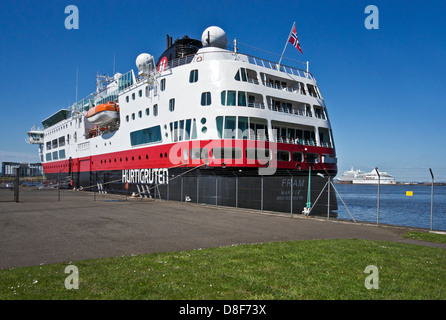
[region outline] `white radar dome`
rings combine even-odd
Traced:
[[[145,73],[150,71],[154,66],[154,59],[152,55],[145,53],[141,53],[136,59],[136,65],[139,71]]]
[[[224,49],[226,49],[227,43],[227,37],[225,32],[219,27],[215,26],[210,26],[212,27],[209,27],[203,32],[201,40],[204,47],[216,47]]]

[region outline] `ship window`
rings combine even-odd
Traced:
[[[240,91],[238,91],[238,106],[246,106],[246,92]]]
[[[336,164],[337,162],[337,158],[335,156],[327,154],[323,154],[322,157],[322,163],[327,163]]]
[[[131,145],[133,146],[143,144],[158,142],[162,141],[161,130],[160,125],[148,128],[136,131],[130,133]]]
[[[135,113],[132,113],[132,120],[135,120]]]
[[[190,151],[191,160],[192,159],[207,159],[209,154],[208,149],[206,148],[192,148]]]
[[[232,116],[226,116],[225,118],[224,137],[226,139],[230,139],[235,138],[236,126],[236,117]]]
[[[178,137],[179,135],[179,141],[182,141],[183,139],[184,124],[184,120],[180,120],[179,123],[179,132]]]
[[[293,161],[296,162],[302,162],[302,152],[293,152]]]
[[[238,117],[238,125],[237,138],[240,139],[248,139],[249,133],[248,128],[248,117]]]
[[[53,159],[54,160],[58,160],[58,152],[56,151],[54,151],[52,155]]]
[[[218,136],[221,140],[222,136],[223,126],[223,116],[219,116],[217,117],[216,118],[216,122],[217,126]]]
[[[55,140],[52,140],[52,147],[53,149],[58,147],[58,143],[57,139],[53,139]]]
[[[126,115],[126,122],[129,122],[129,115]]]
[[[236,72],[235,80],[240,81],[240,80],[244,82],[248,82],[247,81],[246,69],[244,68],[240,68],[240,70]]]
[[[129,100],[129,96],[126,96],[126,101],[128,104]]]
[[[315,153],[306,153],[305,157],[307,162],[310,163],[319,163],[319,154]]]
[[[166,79],[162,79],[161,82],[161,91],[164,91],[166,87]]]
[[[65,137],[63,136],[64,137],[60,137],[59,140],[59,146],[61,147],[65,146]]]
[[[59,159],[65,159],[66,157],[65,150],[63,149],[64,150],[60,150],[59,153]]]
[[[153,107],[153,115],[156,116],[158,115],[158,106],[156,103]]]
[[[319,128],[319,140],[322,147],[331,147],[329,129],[327,128]]]
[[[173,98],[169,100],[169,111],[173,112],[175,108],[175,99]]]
[[[286,161],[286,162],[290,161],[290,153],[291,152],[287,151],[278,150],[277,153],[277,161]]]
[[[198,71],[196,68],[195,70],[191,70],[190,73],[189,82],[192,83],[197,82],[198,80]]]
[[[242,157],[242,149],[240,148],[213,148],[212,151],[212,155],[214,159],[241,159]]]
[[[308,91],[311,96],[319,98],[316,91],[314,86],[309,84],[307,84]]]
[[[51,141],[48,141],[46,144],[46,150],[51,150]]]
[[[135,93],[132,93],[132,100],[135,100],[136,96],[135,97]]]
[[[139,118],[142,118],[142,111],[139,111],[138,114]]]
[[[193,119],[192,135],[191,139],[196,139],[197,137],[196,121],[197,120]]]
[[[211,93],[209,92],[203,92],[201,96],[201,104],[202,106],[206,106],[211,104]]]
[[[262,160],[269,160],[270,158],[270,151],[269,149],[257,148],[246,148],[245,153],[247,159]]]
[[[139,90],[139,97],[142,97],[142,90]]]
[[[191,127],[191,119],[187,119],[186,122],[185,140],[189,140],[190,139]]]
[[[46,153],[46,157],[45,155],[46,161],[51,161],[52,160],[51,153]]]
[[[147,116],[151,115],[150,114],[150,110],[151,109],[147,108],[145,110]]]
[[[235,106],[236,104],[236,91],[228,91],[227,94],[227,104],[225,105],[230,106]]]

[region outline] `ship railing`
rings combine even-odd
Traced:
[[[266,81],[262,80],[262,84],[267,87],[284,91],[297,94],[306,95],[305,91],[302,87],[288,86],[284,86],[280,84],[268,81]],[[316,95],[310,94],[311,96],[316,97],[318,96]]]
[[[312,117],[312,112],[308,111],[305,111],[297,109],[287,107],[272,105],[274,104],[268,104],[268,109],[273,110],[271,111],[286,113],[295,115],[308,117]]]
[[[247,82],[250,83],[258,85],[259,83],[259,81],[258,80],[253,78],[247,77]]]
[[[284,143],[300,145],[317,146],[317,144],[315,140],[313,139],[309,139],[295,138],[291,137],[281,136],[282,137],[277,137],[276,140],[279,143]],[[324,143],[326,144],[322,146],[326,146],[329,147],[329,143]]]
[[[177,58],[167,62],[167,68],[173,68],[187,64],[191,63],[195,56],[195,54],[191,54],[193,55],[188,55],[183,57]]]
[[[256,134],[251,134],[250,136],[250,140],[263,141],[269,141],[269,137],[268,136],[263,134],[259,134],[255,135]]]
[[[284,65],[278,65],[278,63],[270,61],[264,59],[241,53],[233,53],[226,51],[214,51],[212,52],[205,52],[197,54],[193,54],[178,58],[168,61],[167,65],[167,69],[176,67],[191,63],[196,56],[200,56],[203,61],[208,60],[213,60],[217,56],[220,58],[224,57],[218,54],[231,54],[231,59],[234,59],[233,54],[237,60],[241,60],[244,58],[238,58],[238,56],[242,57],[246,57],[248,62],[251,64],[267,68],[269,69],[283,72],[289,75],[300,77],[316,81],[311,73],[301,69]],[[258,84],[258,80],[253,78],[248,78],[248,82]],[[286,90],[299,90],[301,89],[295,88],[294,87]]]
[[[264,103],[260,102],[248,102],[248,107],[256,108],[261,109],[265,109],[265,107]]]
[[[259,66],[260,66],[273,70],[281,71],[290,75],[301,77],[313,80],[315,80],[313,76],[309,72],[296,68],[288,66],[282,65],[279,66],[276,62],[274,62],[263,59],[248,55],[246,55],[248,58],[249,63]]]

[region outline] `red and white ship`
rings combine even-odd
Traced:
[[[262,209],[270,205],[280,211],[280,201],[295,200],[293,212],[300,212],[305,204],[308,190],[317,195],[325,184],[316,173],[337,175],[337,161],[332,132],[326,106],[314,77],[309,71],[275,63],[239,52],[235,44],[232,50],[227,49],[226,33],[218,27],[210,27],[203,32],[201,41],[186,36],[173,42],[168,35],[167,48],[155,64],[154,56],[144,53],[136,58],[137,71],[132,70],[124,74],[117,73],[110,77],[97,77],[97,89],[93,94],[69,107],[53,114],[42,122],[44,129],[36,134],[34,130],[32,143],[39,144],[39,154],[47,179],[66,178],[72,188],[100,188],[109,192],[120,192],[128,185],[130,192],[148,191],[150,186],[157,186],[158,195],[166,198],[201,202],[200,195],[217,189],[215,196],[224,190],[227,199],[222,204],[242,206],[243,197],[240,193],[247,185],[252,187],[252,194],[262,187]]]

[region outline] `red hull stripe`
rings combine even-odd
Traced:
[[[209,166],[222,166],[224,162],[226,167],[265,167],[262,163],[252,159],[248,159],[245,152],[246,148],[261,148],[284,151],[290,151],[290,161],[277,161],[277,168],[282,169],[296,169],[297,165],[302,170],[308,169],[308,164],[304,162],[299,162],[293,161],[292,153],[294,152],[322,154],[336,156],[335,150],[331,148],[268,142],[262,142],[250,140],[211,140],[207,141],[192,141],[180,142],[155,146],[150,146],[131,149],[125,151],[91,156],[87,157],[54,161],[43,164],[44,173],[69,173],[71,168],[71,172],[122,170],[140,168],[169,168],[183,165],[189,167],[199,166],[204,164],[206,160],[195,159],[191,159],[190,151],[205,148],[208,159]],[[242,150],[240,159],[214,159],[212,152],[212,148],[239,148]],[[337,165],[329,163],[318,163],[312,166],[315,169],[337,170]],[[187,149],[188,161],[185,161],[185,149]]]

